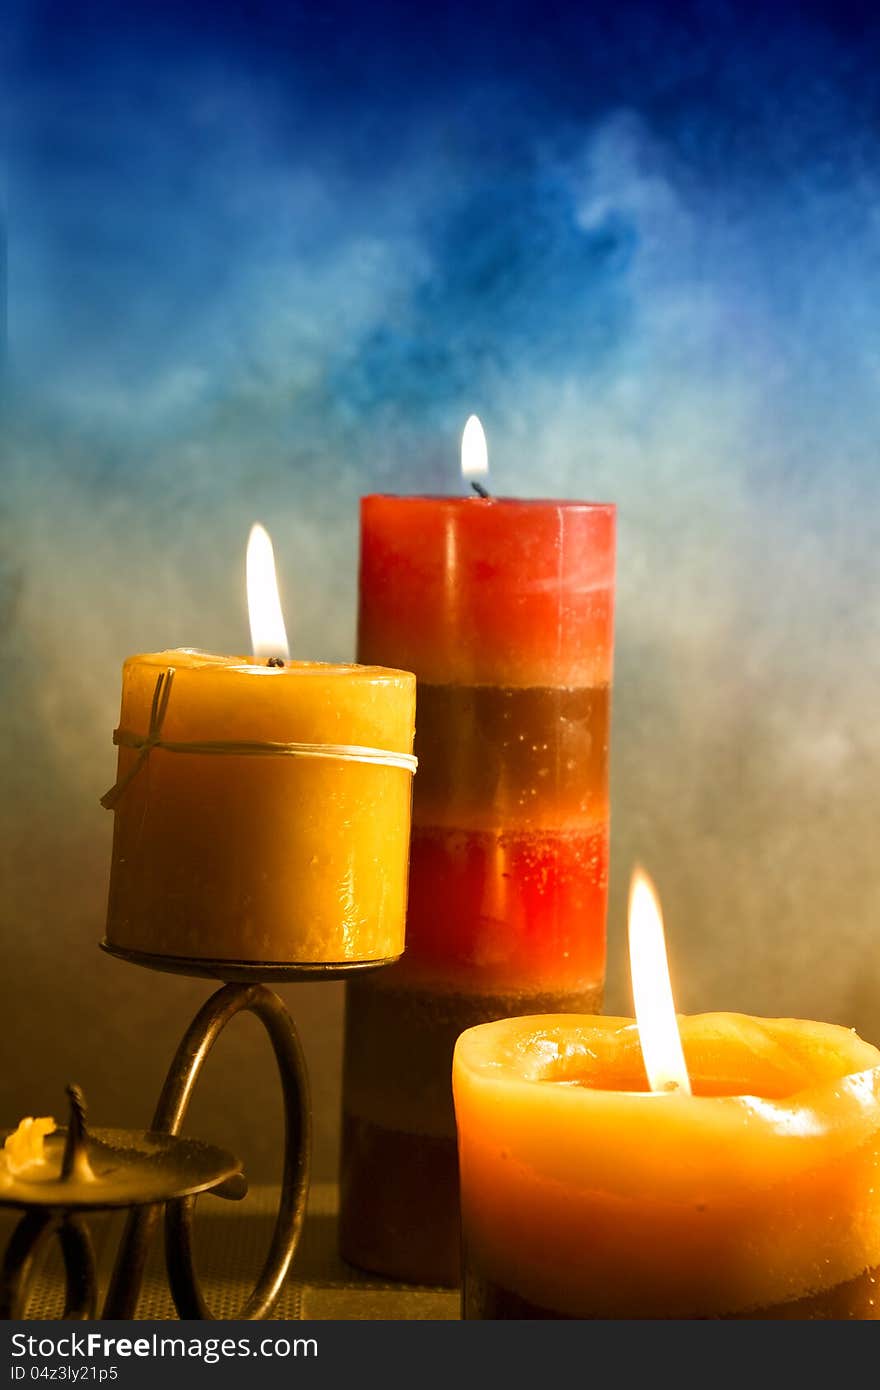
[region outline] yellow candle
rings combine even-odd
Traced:
[[[459,1140],[466,1317],[671,1318],[713,1317],[880,1318],[880,1051],[846,1028],[819,1022],[711,1013],[678,1019],[693,1094],[650,1092],[634,1020],[610,1017],[549,1015],[505,1020],[474,1027],[460,1035],[454,1056],[453,1081]]]
[[[394,959],[403,950],[410,818],[415,679],[411,673],[386,668],[287,661],[278,667],[239,657],[175,650],[128,657],[123,667],[118,769],[107,928],[108,944],[132,950],[182,957],[306,964]],[[140,740],[148,734],[158,677],[174,671],[158,744],[145,755]]]

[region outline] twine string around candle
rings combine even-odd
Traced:
[[[155,747],[171,753],[247,756],[277,756],[321,758],[399,768],[411,774],[417,770],[417,758],[411,754],[356,745],[321,743],[265,741],[169,741],[161,737],[176,668],[168,667],[157,679],[152,701],[148,731],[145,736],[120,728],[114,730],[113,745],[136,749],[138,755],[126,772],[99,800],[106,809],[114,809],[129,784],[141,769]]]

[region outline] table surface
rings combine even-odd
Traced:
[[[336,1183],[313,1183],[302,1239],[273,1317],[283,1319],[453,1320],[460,1317],[459,1291],[398,1283],[354,1269],[339,1258],[336,1241],[338,1194]],[[276,1216],[277,1188],[268,1185],[254,1187],[241,1203],[205,1196],[199,1200],[194,1224],[196,1260],[206,1301],[214,1316],[233,1319],[251,1287],[266,1252]],[[150,1255],[136,1318],[155,1320],[178,1318],[165,1277],[162,1233],[160,1229]],[[58,1318],[64,1305],[61,1262],[54,1248],[35,1276],[26,1312],[28,1318]],[[87,1221],[95,1246],[101,1307],[112,1270],[124,1216],[95,1213]],[[19,1214],[7,1210],[0,1213],[0,1240],[3,1248]]]

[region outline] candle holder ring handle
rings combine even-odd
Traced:
[[[277,1216],[270,1247],[255,1286],[239,1312],[230,1316],[250,1320],[266,1318],[274,1307],[298,1245],[304,1221],[309,1181],[311,1130],[308,1076],[302,1049],[293,1020],[279,996],[261,984],[226,984],[207,1000],[184,1035],[170,1067],[155,1112],[152,1129],[178,1135],[197,1080],[209,1052],[227,1023],[241,1011],[254,1012],[267,1031],[277,1062],[282,1089],[285,1133],[282,1179]],[[187,1196],[166,1203],[166,1269],[175,1305],[181,1319],[213,1319],[198,1284],[192,1252],[192,1220],[197,1197]],[[153,1205],[133,1209],[128,1218],[105,1303],[103,1318],[128,1320],[134,1317],[148,1252],[161,1208]],[[245,1194],[246,1183],[227,1180],[216,1194],[237,1199]]]
[[[30,1285],[38,1258],[52,1236],[57,1236],[63,1257],[65,1274],[65,1300],[62,1318],[70,1320],[86,1320],[94,1318],[97,1301],[97,1288],[94,1253],[88,1229],[76,1216],[69,1212],[40,1207],[27,1210],[15,1228],[7,1246],[0,1275],[0,1318],[7,1320],[24,1319]]]

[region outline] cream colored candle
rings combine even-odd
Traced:
[[[109,799],[115,815],[107,926],[109,945],[152,954],[243,962],[320,963],[381,961],[396,958],[404,949],[416,677],[407,672],[380,667],[288,661],[275,665],[253,659],[181,649],[130,656],[123,665],[117,787]],[[172,687],[160,691],[161,730],[158,744],[144,752],[159,679],[173,671]]]

